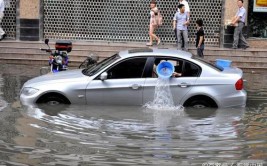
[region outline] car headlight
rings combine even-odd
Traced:
[[[21,93],[22,94],[28,96],[32,95],[38,92],[39,90],[34,88],[26,87],[24,88],[23,89]]]

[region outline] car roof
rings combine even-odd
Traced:
[[[124,51],[120,51],[119,54],[120,57],[125,58],[133,57],[138,56],[168,56],[180,58],[189,59],[192,57],[192,54],[188,52],[180,50],[166,48],[157,49],[159,48],[140,48],[138,49],[133,49]]]

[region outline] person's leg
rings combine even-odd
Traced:
[[[239,26],[235,27],[234,31],[234,35],[233,48],[237,48],[238,46],[239,40],[240,30],[240,26],[239,28],[240,24],[237,25]]]
[[[184,49],[185,45],[184,39],[182,34],[181,39],[181,48]]]
[[[243,45],[244,49],[245,48],[249,47],[249,45],[244,37],[243,33],[243,29],[244,25],[242,22],[241,25],[238,27],[240,28],[239,41],[240,45]]]
[[[161,44],[160,43],[160,38],[154,34],[152,34],[153,38],[157,41],[157,45]]]
[[[202,58],[204,58],[203,52],[204,50],[204,44],[203,44],[199,47],[201,48],[197,48],[197,55]]]
[[[178,49],[181,49],[181,32],[178,28],[177,30],[177,37],[178,41],[177,46]]]
[[[160,38],[153,32],[155,31],[157,27],[155,26],[154,25],[153,30],[152,36],[154,40],[155,39],[157,41],[157,45],[161,44],[160,43]]]
[[[182,36],[183,34],[184,44],[184,50],[187,51],[188,51],[188,31],[186,30],[184,30]]]
[[[174,32],[177,45],[178,43],[177,30],[177,28],[174,29],[174,30]]]
[[[2,39],[2,37],[5,33],[2,28],[1,26],[3,17],[4,17],[4,14],[2,13],[0,13],[0,39]]]
[[[149,43],[145,44],[148,46],[152,46],[153,42],[153,33],[154,29],[152,25],[150,23],[149,28]]]
[[[204,51],[205,45],[203,43],[201,46],[202,58],[204,58]]]

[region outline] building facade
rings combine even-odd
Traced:
[[[54,0],[5,0],[6,5],[5,16],[3,22],[3,29],[7,32],[8,38],[25,41],[39,41],[45,38],[54,39],[62,39],[82,41],[98,41],[121,42],[145,42],[149,40],[148,32],[149,18],[149,0]],[[237,10],[236,1],[230,0],[188,0],[191,12],[190,19],[191,23],[189,27],[189,34],[190,44],[194,44],[196,31],[195,22],[199,18],[203,19],[207,46],[225,47],[229,47],[233,39],[233,28],[228,26],[229,21],[235,14]],[[163,25],[158,28],[157,32],[164,43],[175,43],[174,33],[172,29],[172,20],[177,8],[178,0],[158,0],[158,7],[163,16]],[[266,21],[261,21],[266,15],[266,13],[253,11],[254,3],[258,0],[245,1],[245,6],[248,10],[247,28],[243,29],[248,38],[264,39],[266,37],[264,29],[266,28]]]

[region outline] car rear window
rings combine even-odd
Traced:
[[[223,71],[223,68],[221,68],[212,63],[207,61],[203,59],[194,57],[193,59],[201,62],[213,68],[218,71]]]

